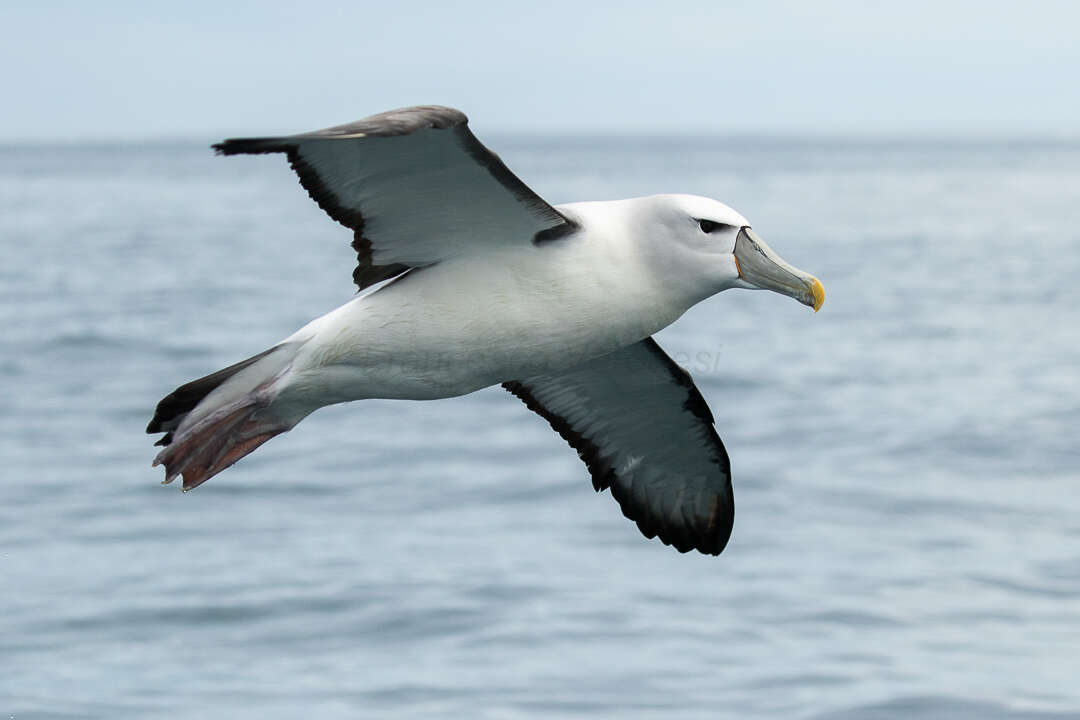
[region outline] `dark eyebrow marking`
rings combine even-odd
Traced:
[[[702,231],[706,233],[712,233],[721,230],[731,230],[736,229],[736,225],[727,224],[705,219],[696,219]]]

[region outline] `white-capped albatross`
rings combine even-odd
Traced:
[[[730,535],[734,514],[729,461],[710,410],[691,379],[650,337],[700,301],[728,288],[766,288],[789,296],[817,310],[825,298],[820,281],[782,261],[734,210],[714,200],[688,194],[551,206],[524,184],[469,131],[465,114],[445,106],[419,106],[378,114],[355,123],[293,136],[227,140],[213,147],[220,155],[284,153],[306,191],[332,218],[353,231],[358,261],[352,277],[360,290],[391,280],[313,321],[265,352],[178,388],[160,402],[146,432],[166,432],[153,465],[165,464],[167,483],[182,475],[184,491],[194,488],[324,405],[371,398],[424,400],[457,396],[499,383],[545,419],[580,454],[598,491],[609,488],[623,511],[644,533],[684,551],[720,554]]]

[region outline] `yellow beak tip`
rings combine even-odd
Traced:
[[[814,300],[813,307],[815,312],[819,311],[823,304],[825,299],[825,293],[822,283],[816,278],[814,278],[812,284],[812,291]]]

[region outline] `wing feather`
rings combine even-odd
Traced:
[[[352,277],[360,289],[413,268],[426,266],[449,258],[489,250],[507,243],[545,242],[572,232],[577,226],[540,197],[511,172],[497,156],[476,139],[467,126],[467,117],[458,110],[439,106],[419,106],[382,113],[350,124],[292,136],[230,139],[213,146],[220,155],[284,153],[309,196],[334,220],[353,230],[357,265]]]
[[[645,537],[657,537],[684,553],[694,548],[705,554],[719,555],[730,537],[734,517],[729,458],[714,428],[712,414],[688,373],[671,360],[653,339],[648,339],[561,373],[505,383],[504,387],[545,419],[575,449],[588,467],[596,490],[610,489],[625,515],[636,523]]]

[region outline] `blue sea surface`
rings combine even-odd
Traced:
[[[643,537],[608,495],[594,494],[584,465],[544,421],[498,387],[435,403],[368,401],[323,409],[193,493],[162,486],[146,424],[157,401],[179,384],[256,353],[352,296],[350,234],[311,204],[280,156],[216,159],[204,144],[0,147],[0,699],[0,718],[565,718],[1080,718],[1080,145],[1055,143],[857,142],[753,138],[494,138],[489,142],[524,180],[553,203],[680,191],[714,196],[737,208],[786,260],[821,277],[829,296],[819,315],[776,293],[730,291],[703,302],[657,338],[695,376],[732,458],[737,513],[733,539],[720,557],[683,554]]]

